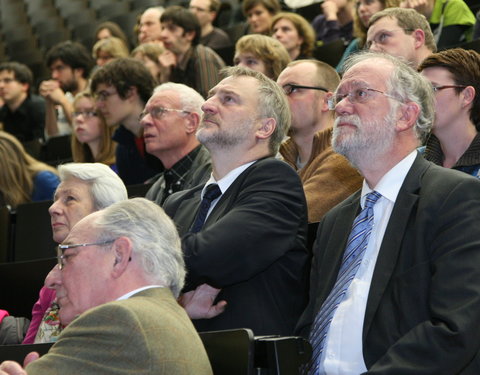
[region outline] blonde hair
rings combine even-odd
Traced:
[[[71,143],[72,154],[74,162],[82,163],[89,162],[97,162],[109,165],[115,164],[115,157],[116,143],[112,140],[112,136],[115,130],[115,127],[109,127],[106,122],[103,116],[100,112],[97,112],[97,116],[100,121],[101,139],[98,157],[95,159],[88,144],[82,143],[78,140],[76,136],[72,134]],[[74,107],[79,100],[83,98],[94,100],[92,94],[88,91],[83,91],[76,95],[74,101]]]
[[[119,38],[115,37],[108,37],[110,38],[99,39],[94,45],[92,51],[93,58],[96,59],[99,52],[103,51],[109,54],[112,58],[127,57],[129,56],[129,51],[127,46],[123,40]]]
[[[2,166],[0,169],[0,192],[3,196],[5,203],[15,208],[20,204],[30,202],[34,186],[33,182],[36,174],[42,171],[48,171],[57,174],[57,171],[52,167],[42,162],[37,160],[28,154],[21,143],[12,135],[0,130],[0,160],[2,160]]]
[[[278,76],[291,60],[287,50],[279,41],[269,36],[257,34],[252,34],[241,37],[237,42],[235,48],[235,55],[245,53],[251,53],[257,58],[263,61],[267,70],[265,75],[274,80],[276,80]]]

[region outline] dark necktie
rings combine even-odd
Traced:
[[[213,183],[208,185],[205,190],[205,192],[198,211],[194,222],[191,228],[191,232],[195,233],[201,230],[205,221],[210,207],[213,200],[214,200],[221,195],[221,190],[217,184]]]
[[[313,351],[309,374],[318,374],[319,362],[325,343],[331,321],[338,306],[343,300],[347,291],[359,268],[366,249],[373,224],[373,206],[381,196],[378,192],[374,191],[367,195],[364,208],[354,220],[352,228],[343,257],[341,266],[336,281],[332,290],[316,316],[314,322],[310,335],[310,341],[312,345]]]

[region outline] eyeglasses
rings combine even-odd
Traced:
[[[85,118],[90,118],[98,116],[97,112],[93,110],[88,110],[84,111],[76,111],[72,113],[72,115],[74,118],[79,116],[81,115]]]
[[[160,121],[165,114],[165,113],[170,112],[174,112],[188,114],[192,113],[189,111],[178,109],[169,108],[161,107],[154,107],[147,111],[148,110],[146,110],[141,113],[139,117],[140,122],[141,121],[149,114],[155,119]]]
[[[5,79],[0,79],[0,83],[8,84],[13,82],[17,80],[13,78],[3,78]]]
[[[440,91],[441,90],[451,88],[457,88],[464,89],[468,86],[458,85],[442,85],[440,86],[432,86],[433,91],[436,93]]]
[[[95,246],[100,246],[109,244],[115,242],[115,240],[108,240],[103,242],[87,243],[80,244],[58,245],[57,248],[57,256],[58,266],[61,271],[64,267],[68,258],[73,255],[76,255],[74,254],[64,255],[64,252],[69,249],[80,247]]]
[[[379,93],[385,96],[398,101],[403,102],[397,98],[382,91],[371,88],[357,88],[344,94],[335,93],[332,97],[328,99],[328,108],[331,110],[335,110],[336,104],[337,106],[339,102],[348,97],[351,104],[358,103],[364,103],[368,101],[372,98],[375,93]]]
[[[105,102],[109,97],[114,95],[118,95],[118,93],[116,92],[101,91],[99,92],[94,94],[94,100],[97,102]]]
[[[373,44],[380,45],[385,45],[389,42],[391,37],[393,37],[394,33],[398,31],[402,31],[406,34],[415,31],[411,29],[407,29],[397,28],[399,29],[385,30],[381,30],[375,34],[371,40],[367,40],[365,44],[365,49],[370,49]]]
[[[329,90],[325,88],[318,86],[308,86],[292,84],[287,84],[283,86],[282,87],[282,88],[285,94],[288,96],[294,92],[298,89],[307,89],[318,90],[326,92],[330,91]]]

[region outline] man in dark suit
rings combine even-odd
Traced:
[[[320,224],[315,245],[311,277],[310,301],[297,326],[298,332],[310,338],[314,353],[309,374],[480,374],[480,363],[477,355],[480,345],[480,234],[477,227],[480,219],[480,185],[476,179],[429,163],[416,151],[418,144],[430,130],[433,118],[433,91],[427,82],[407,65],[391,56],[368,52],[351,57],[341,82],[331,102],[337,114],[333,135],[333,148],[348,158],[360,171],[365,178],[362,190],[331,210]],[[358,219],[371,204],[372,190],[377,199],[373,207],[373,224],[370,228],[356,272],[348,280],[348,256],[354,240],[348,235],[361,225]]]
[[[28,354],[26,362],[30,362],[24,371],[18,363],[6,361],[0,365],[0,374],[19,375],[51,374],[55,373],[72,374],[197,374],[212,375],[211,369],[207,355],[200,339],[185,311],[178,305],[176,298],[183,286],[185,271],[179,237],[174,224],[158,205],[143,198],[137,198],[119,202],[85,217],[76,224],[58,250],[58,257],[61,274],[55,285],[60,310],[59,314],[62,322],[65,317],[77,316],[62,332],[47,354],[37,359],[38,355]]]
[[[210,91],[210,97],[202,107],[204,114],[196,137],[211,153],[213,174],[206,185],[174,194],[167,199],[164,206],[167,213],[173,218],[181,235],[187,268],[187,282],[184,292],[192,291],[206,283],[221,290],[217,299],[227,301],[224,313],[210,319],[199,319],[194,321],[198,330],[216,330],[243,327],[252,329],[255,334],[291,334],[306,302],[309,256],[305,247],[306,231],[306,203],[301,183],[295,171],[285,163],[274,158],[289,126],[291,116],[285,96],[278,86],[262,74],[243,68],[236,67],[227,71],[228,76]],[[220,195],[214,198],[206,219],[200,206],[209,194],[212,186],[217,188]]]

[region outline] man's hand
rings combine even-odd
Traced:
[[[12,361],[5,361],[0,364],[0,375],[27,375],[27,372],[22,367],[19,363]],[[36,352],[31,352],[25,357],[23,365],[25,367],[30,363],[39,358],[39,354]]]
[[[182,294],[177,301],[186,309],[188,316],[192,319],[209,319],[219,315],[224,311],[227,304],[227,301],[220,301],[214,305],[214,301],[220,291],[221,290],[212,287],[206,284],[202,284],[192,291]]]
[[[331,0],[325,0],[320,6],[325,17],[327,21],[334,21],[338,20],[337,14],[339,9],[338,10],[338,6],[336,2]]]
[[[399,7],[404,8],[410,8],[414,9],[421,14],[422,14],[428,19],[431,15],[433,11],[433,5],[434,2],[430,0],[402,0],[400,3]]]
[[[41,83],[39,88],[39,92],[44,98],[49,100],[58,105],[62,104],[65,100],[65,95],[63,91],[60,87],[58,81],[54,80],[46,80]]]

